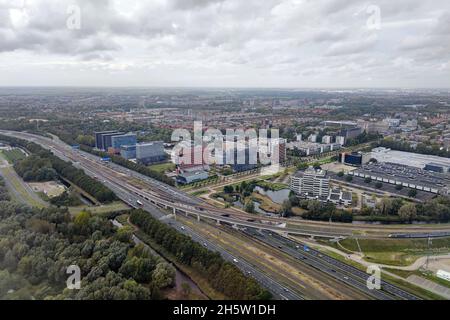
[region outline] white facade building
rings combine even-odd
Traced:
[[[303,172],[301,171],[298,172],[291,177],[291,181],[290,188],[294,193],[302,197],[305,197],[309,199],[316,199],[327,200],[329,196],[330,190],[330,179],[327,175],[326,171],[320,170],[315,170],[314,168],[310,167]]]
[[[326,135],[322,137],[322,143],[325,144],[331,144],[332,137],[327,135]]]
[[[342,146],[345,145],[345,137],[341,136],[337,136],[336,139],[336,143],[342,145]]]

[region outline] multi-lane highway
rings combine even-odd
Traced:
[[[94,172],[104,172],[108,179],[113,180],[136,194],[139,194],[157,205],[169,209],[173,209],[176,214],[187,214],[246,227],[259,228],[276,232],[312,237],[337,238],[356,236],[360,238],[387,238],[393,234],[401,234],[406,237],[416,237],[441,236],[449,233],[450,227],[446,225],[434,226],[395,226],[357,225],[337,223],[329,223],[272,217],[260,217],[240,211],[231,209],[219,209],[201,200],[172,187],[153,179],[112,163],[102,163],[98,157],[85,152],[75,150],[55,137],[51,139],[26,133],[0,130],[0,133],[34,141],[50,149],[64,159],[75,163]]]
[[[99,180],[114,192],[116,196],[133,207],[143,209],[162,221],[169,224],[178,231],[188,236],[193,240],[201,244],[211,250],[220,253],[224,259],[234,264],[245,274],[252,277],[259,283],[273,294],[275,298],[285,300],[303,300],[304,296],[288,288],[283,284],[273,279],[268,275],[253,267],[252,264],[239,257],[234,256],[226,250],[212,242],[204,238],[188,227],[175,220],[165,220],[167,213],[163,212],[154,204],[140,195],[130,191],[119,182],[109,177],[106,173],[91,167],[78,159],[74,159],[74,151],[69,147],[56,140],[57,146],[53,140],[37,136],[22,133],[10,132],[0,132],[0,133],[9,135],[37,143],[46,148],[52,150],[55,155],[66,161],[72,161],[74,166],[84,170],[86,174]],[[195,204],[197,200],[184,195],[182,200]],[[95,156],[87,154],[82,157],[90,158],[97,160]],[[163,189],[174,190],[168,186],[161,185]],[[129,172],[129,176],[138,177],[135,173]],[[138,200],[143,205],[137,205]],[[145,177],[147,181],[153,181],[153,179],[149,180]],[[124,168],[119,169],[124,170]]]
[[[4,131],[0,133],[35,142],[48,149],[52,150],[55,155],[67,161],[71,161],[75,166],[82,169],[89,175],[98,179],[112,190],[122,200],[135,207],[141,207],[157,218],[163,218],[168,214],[163,212],[158,207],[172,210],[174,214],[186,214],[250,228],[248,232],[251,236],[280,249],[291,256],[321,271],[330,275],[346,284],[363,292],[377,299],[416,299],[416,297],[383,281],[383,291],[368,291],[365,280],[369,276],[361,271],[337,260],[314,251],[308,252],[302,252],[296,249],[294,244],[290,240],[275,234],[275,232],[330,238],[334,238],[351,235],[351,233],[339,231],[334,233],[329,229],[323,230],[322,225],[315,229],[311,228],[306,229],[286,227],[282,220],[271,218],[255,221],[256,217],[233,211],[226,211],[214,207],[165,184],[122,167],[111,163],[107,164],[101,162],[99,158],[90,154],[73,149],[55,137],[53,139],[24,133]],[[265,274],[258,270],[242,258],[235,257],[226,250],[205,239],[191,229],[174,220],[165,220],[180,232],[187,234],[194,240],[211,249],[221,253],[224,258],[231,262],[235,262],[243,272],[253,277],[261,284],[270,290],[278,299],[303,299],[302,295],[294,292]]]
[[[381,280],[381,290],[369,289],[367,285],[367,281],[370,275],[354,267],[325,254],[313,249],[306,245],[281,236],[277,234],[262,230],[248,229],[245,232],[249,235],[275,247],[284,252],[319,270],[332,276],[340,281],[360,290],[370,296],[376,299],[383,300],[401,299],[410,300],[416,300],[419,298],[406,291],[385,281]]]

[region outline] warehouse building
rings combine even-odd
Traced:
[[[430,155],[426,155],[414,153],[409,152],[397,151],[386,148],[381,147],[373,149],[369,157],[375,159],[379,162],[385,162],[401,164],[417,168],[439,172],[449,172],[450,166],[450,158],[446,158],[437,156]]]
[[[348,174],[356,177],[365,178],[369,178],[374,181],[391,184],[437,194],[448,195],[450,188],[450,176],[448,175],[425,170],[415,167],[394,163],[370,163],[357,170],[348,172]]]
[[[178,175],[176,179],[179,184],[183,184],[183,185],[192,183],[208,179],[209,176],[207,172],[203,170],[200,170],[196,171],[186,171]]]

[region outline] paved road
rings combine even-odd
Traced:
[[[112,179],[101,171],[93,170],[79,162],[74,162],[74,166],[84,170],[90,177],[95,177],[108,187],[122,200],[133,207],[138,207],[144,209],[154,217],[170,225],[178,231],[189,236],[193,240],[205,246],[210,250],[220,253],[224,259],[232,263],[238,259],[237,267],[244,273],[252,277],[259,283],[270,291],[276,299],[291,300],[302,300],[304,297],[290,290],[282,284],[274,280],[269,276],[253,267],[250,263],[239,257],[234,256],[224,249],[205,239],[186,226],[176,221],[161,219],[167,215],[150,202],[136,195],[128,190],[121,184]],[[54,154],[64,160],[73,162],[71,158],[66,157],[71,150],[69,146],[62,146],[62,149],[51,148]],[[198,202],[198,200],[184,194],[180,195],[178,189],[174,196],[178,196],[189,202]],[[43,146],[49,148],[45,140],[38,137],[30,137],[37,143],[43,144]],[[140,177],[140,175],[130,171],[130,176],[136,177]],[[172,190],[171,186],[161,185],[162,188]],[[30,136],[26,135],[21,137],[29,140]],[[153,181],[153,180],[145,176],[144,180]],[[143,205],[137,206],[138,199]],[[85,155],[90,157],[92,155]]]
[[[43,208],[48,206],[48,204],[36,194],[28,184],[23,181],[21,177],[17,174],[13,167],[5,160],[0,153],[0,175],[4,178],[5,184],[8,190],[14,199],[19,202],[27,205],[36,207]]]
[[[369,290],[366,285],[369,274],[320,252],[309,247],[305,250],[302,243],[299,243],[276,234],[265,231],[251,230],[246,231],[253,236],[258,238],[265,242],[277,247],[281,250],[324,272],[329,274],[347,284],[359,289],[364,292],[377,299],[388,300],[397,299],[414,300],[418,300],[419,298],[400,288],[385,281],[381,281],[381,290]]]
[[[117,194],[117,196],[126,202],[130,205],[135,206],[138,200],[143,204],[143,208],[157,218],[161,218],[166,215],[149,201],[131,192],[129,187],[125,185],[124,181],[119,180],[104,169],[104,166],[98,164],[98,158],[88,154],[82,153],[82,157],[73,155],[78,153],[73,151],[70,147],[61,143],[55,143],[39,137],[26,135],[21,136],[33,140],[48,147],[51,146],[54,154],[67,161],[76,159],[74,166],[84,169],[86,173],[100,180]],[[281,284],[276,282],[266,275],[257,270],[250,264],[244,260],[233,256],[228,252],[222,248],[206,240],[191,230],[177,222],[167,222],[179,231],[190,235],[192,239],[215,251],[221,253],[224,258],[232,262],[238,260],[238,267],[245,273],[249,273],[264,286],[273,292],[276,297],[284,299],[301,299],[302,297],[292,292]],[[198,203],[198,199],[179,192],[179,191],[148,178],[135,173],[128,170],[126,175],[147,181],[159,189],[165,190],[173,195],[173,197],[180,201],[194,204]],[[348,284],[363,290],[361,283],[350,277],[339,274],[339,279]],[[357,269],[353,270],[347,265],[341,262],[335,261],[333,263],[340,268],[352,272],[361,272]],[[385,284],[394,292],[399,292],[399,289],[389,284]],[[324,272],[331,273],[338,273],[333,269],[323,269]],[[379,293],[376,298],[389,298]],[[246,223],[251,226],[262,227],[256,224]],[[121,167],[116,171],[123,172],[124,168]],[[85,161],[83,158],[91,158],[91,161]],[[414,295],[407,298],[415,299]],[[113,168],[117,165],[109,164]],[[407,295],[401,292],[399,294],[405,296]],[[93,166],[91,162],[97,163]],[[71,155],[71,159],[66,156]],[[291,241],[287,239],[282,241]],[[294,254],[292,251],[288,253]]]

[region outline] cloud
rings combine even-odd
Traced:
[[[65,74],[49,73],[55,61],[75,70],[79,67],[84,73],[73,72],[73,84],[83,84],[88,79],[103,79],[106,85],[112,79],[97,74],[98,70],[110,70],[127,73],[128,79],[120,77],[116,80],[144,85],[163,81],[165,86],[181,80],[200,85],[214,83],[224,86],[246,85],[253,86],[252,80],[273,86],[286,85],[299,86],[318,84],[331,87],[339,72],[345,79],[346,83],[358,86],[362,77],[371,79],[373,84],[382,86],[384,77],[395,73],[398,86],[402,86],[402,75],[411,83],[411,77],[426,84],[442,82],[442,70],[448,70],[450,51],[450,3],[446,0],[378,0],[363,2],[355,0],[153,0],[54,0],[12,1],[0,0],[0,56],[3,70],[16,80],[25,69],[47,75],[48,83],[58,83]],[[71,30],[66,27],[68,5],[79,4],[81,15],[81,30]],[[366,10],[369,5],[378,5],[381,15],[381,30],[369,30],[366,23],[370,16]],[[20,57],[22,68],[15,68],[15,57]],[[89,70],[98,75],[90,78]],[[312,73],[316,82],[310,83]],[[450,79],[443,82],[450,87]],[[37,68],[35,61],[41,62]]]

